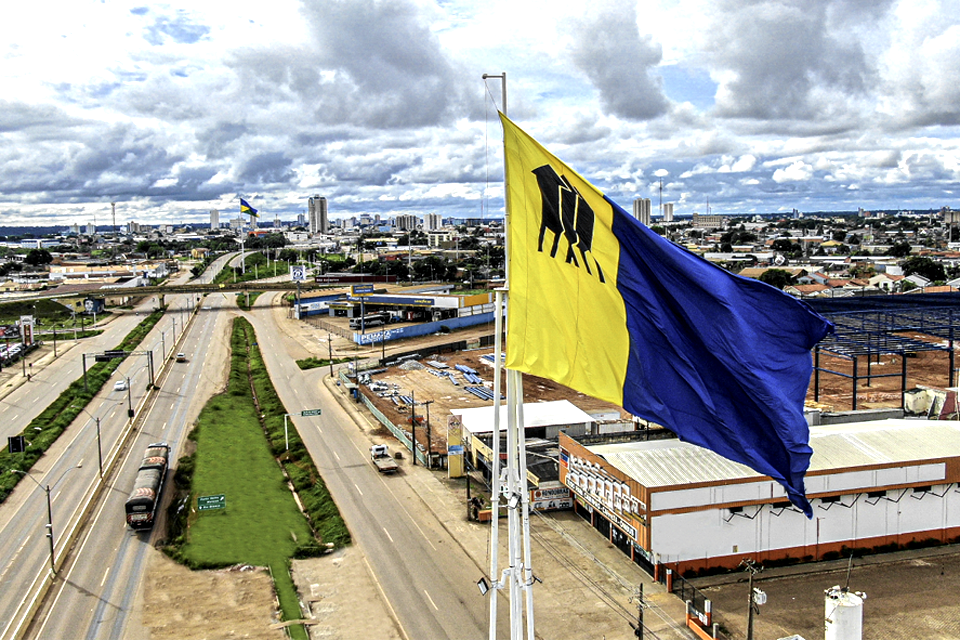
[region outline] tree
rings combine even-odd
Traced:
[[[760,275],[759,280],[777,288],[782,290],[786,286],[791,285],[795,283],[795,278],[787,271],[780,269],[768,269]]]
[[[927,257],[916,256],[906,259],[902,264],[903,273],[908,276],[915,274],[919,275],[932,282],[946,279],[944,266],[939,262]]]
[[[860,263],[851,268],[849,272],[852,277],[857,278],[869,278],[876,274],[876,269],[872,265]]]
[[[25,263],[35,267],[51,263],[53,258],[49,251],[42,249],[31,249],[26,256],[24,260]]]
[[[911,251],[910,243],[903,241],[905,242],[897,242],[893,244],[888,253],[892,256],[898,258],[903,258],[909,255]]]

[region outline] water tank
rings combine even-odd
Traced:
[[[838,586],[825,590],[825,640],[861,640],[862,634],[863,602],[866,598],[866,594],[859,592],[852,592]]]

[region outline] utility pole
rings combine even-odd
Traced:
[[[331,378],[334,374],[332,359],[332,336],[328,331],[328,360]]]
[[[412,465],[416,467],[416,440],[415,431],[416,421],[415,408],[416,404],[415,399],[415,391],[411,389],[411,437]]]
[[[759,613],[759,605],[763,603],[761,600],[765,601],[765,594],[759,591],[755,592],[753,585],[754,576],[762,570],[762,567],[758,567],[751,559],[744,559],[739,565],[749,572],[748,587],[748,606],[747,627],[746,640],[753,640],[753,623],[754,615]]]
[[[427,451],[426,455],[427,459],[427,469],[432,468],[432,460],[431,455],[432,451],[430,418],[429,407],[435,400],[424,401],[424,404],[426,408],[426,422],[427,444]]]
[[[643,611],[644,607],[643,594],[643,585],[641,582],[638,586],[634,596],[630,598],[630,602],[636,602],[638,610],[636,625],[631,624],[631,626],[634,630],[635,637],[643,639]]]

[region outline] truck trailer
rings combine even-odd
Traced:
[[[170,447],[165,443],[156,443],[148,445],[138,471],[133,490],[125,505],[126,519],[128,525],[135,529],[148,528],[153,526],[155,514],[161,494],[168,465]]]

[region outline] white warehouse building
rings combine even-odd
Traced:
[[[659,563],[684,575],[718,567],[734,568],[746,557],[762,562],[808,561],[837,558],[853,549],[890,550],[910,545],[947,543],[960,541],[960,422],[895,419],[812,427],[810,443],[814,451],[806,478],[806,491],[815,515],[811,520],[789,503],[782,487],[770,478],[699,447],[676,440],[590,444],[597,439],[560,436],[560,480],[574,492],[576,510],[633,559],[649,569]]]

